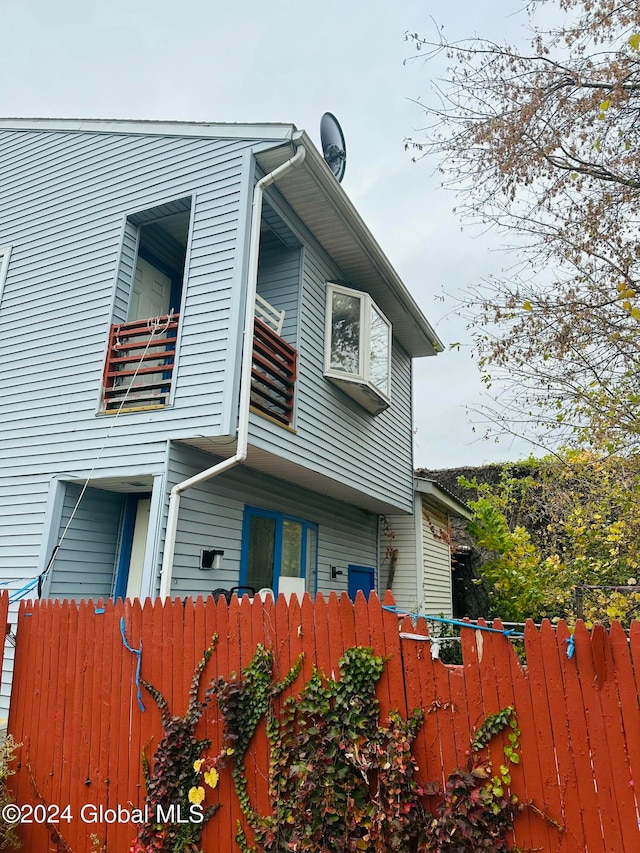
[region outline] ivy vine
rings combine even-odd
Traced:
[[[218,680],[216,689],[223,716],[225,746],[218,762],[231,761],[233,778],[242,810],[255,838],[252,847],[239,823],[236,838],[242,853],[386,853],[393,850],[420,853],[471,853],[480,849],[492,853],[507,853],[506,837],[521,806],[510,792],[510,764],[519,763],[519,733],[514,710],[511,706],[487,718],[472,741],[468,768],[453,771],[442,794],[436,784],[421,786],[416,777],[418,768],[410,749],[424,721],[424,712],[418,708],[405,720],[396,710],[382,723],[375,690],[385,662],[368,647],[347,649],[339,663],[340,679],[328,678],[316,668],[297,698],[287,698],[278,709],[272,700],[298,675],[300,659],[281,683],[271,684],[272,653],[259,646],[256,655],[239,679]],[[252,807],[244,773],[244,757],[261,716],[265,715],[270,757],[268,780],[271,814],[261,816]],[[508,726],[510,733],[498,774],[493,773],[490,761],[481,754],[492,738]],[[441,796],[434,816],[423,807],[422,800],[427,795]]]
[[[272,711],[272,701],[297,678],[302,662],[302,654],[281,682],[272,683],[272,652],[258,644],[252,663],[243,670],[242,677],[238,679],[233,672],[229,680],[219,678],[212,682],[211,692],[217,695],[218,703],[224,719],[223,750],[213,761],[215,767],[223,767],[230,759],[232,777],[242,812],[250,826],[257,832],[260,828],[260,819],[251,806],[245,773],[245,754],[260,720],[266,716],[271,722],[267,730],[272,735],[274,715]]]
[[[189,693],[189,702],[185,716],[171,715],[168,703],[159,691],[145,680],[141,682],[157,704],[164,733],[154,754],[151,766],[143,749],[142,761],[147,792],[145,802],[151,819],[140,824],[129,853],[201,853],[200,840],[205,824],[220,807],[220,803],[202,807],[205,794],[200,782],[203,775],[211,788],[217,785],[217,772],[203,771],[203,753],[210,745],[210,740],[195,738],[195,729],[214,692],[211,687],[206,690],[202,701],[198,699],[203,671],[219,638],[216,633],[195,669]],[[166,815],[170,820],[162,820]]]
[[[160,709],[164,735],[155,753],[152,773],[145,758],[148,803],[152,807],[179,802],[185,806],[204,801],[205,790],[200,781],[215,789],[221,770],[229,765],[240,807],[253,839],[238,821],[236,840],[242,853],[473,853],[508,853],[507,838],[521,805],[510,790],[510,766],[519,762],[519,731],[513,706],[488,717],[471,741],[468,765],[451,772],[443,792],[436,783],[420,785],[411,746],[424,721],[424,711],[416,708],[406,720],[394,710],[381,722],[376,687],[384,668],[384,660],[367,647],[348,648],[339,662],[339,678],[327,676],[316,668],[297,697],[281,698],[282,691],[296,680],[301,668],[302,655],[280,682],[272,679],[273,652],[259,645],[252,661],[239,676],[213,678],[201,702],[198,698],[201,676],[215,644],[215,638],[195,670],[185,717],[171,716],[166,700],[151,685],[144,683]],[[201,853],[200,842],[203,826],[221,805],[217,803],[205,809],[203,823],[142,825],[129,853]],[[261,719],[265,719],[269,753],[268,782],[270,813],[260,815],[253,805],[245,771],[246,755]],[[195,737],[195,726],[212,697],[216,696],[223,722],[222,750],[212,758],[205,755],[210,743]],[[496,773],[485,751],[492,739],[506,729],[504,757]],[[423,806],[429,797],[439,798],[430,812]]]
[[[490,853],[508,853],[506,836],[513,827],[514,818],[522,807],[515,795],[510,792],[511,777],[510,764],[519,764],[519,730],[514,708],[509,706],[487,718],[472,740],[468,766],[465,770],[457,769],[449,775],[443,797],[437,809],[437,816],[433,819],[422,850],[429,853],[465,853],[480,850]],[[492,765],[481,753],[491,740],[504,729],[510,729],[504,751],[504,759],[497,774],[493,774]],[[437,786],[432,786],[432,793],[438,793]]]
[[[375,688],[385,663],[368,648],[357,647],[347,650],[340,662],[341,679],[328,679],[316,669],[298,697],[286,699],[277,714],[270,699],[295,678],[299,662],[283,682],[268,690],[266,677],[271,670],[271,653],[260,647],[251,665],[244,670],[242,682],[220,685],[226,743],[248,746],[247,729],[243,729],[236,705],[228,703],[228,696],[243,696],[243,705],[256,711],[250,719],[253,731],[259,707],[265,711],[270,752],[269,783],[271,815],[258,815],[252,808],[240,765],[244,752],[238,748],[231,756],[237,793],[248,824],[254,832],[257,847],[250,846],[240,825],[236,839],[243,853],[260,849],[266,853],[368,851],[408,850],[413,837],[417,837],[423,813],[419,798],[424,793],[415,779],[416,766],[410,748],[423,719],[423,711],[416,710],[408,720],[393,712],[381,726]]]

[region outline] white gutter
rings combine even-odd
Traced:
[[[183,492],[192,487],[217,476],[227,470],[245,461],[247,456],[253,344],[253,333],[258,267],[262,203],[264,190],[292,168],[296,167],[304,160],[306,151],[301,145],[294,156],[258,181],[254,187],[248,267],[248,277],[244,324],[237,440],[237,447],[235,455],[175,485],[171,490],[162,565],[160,579],[160,596],[163,600],[170,596],[180,498]]]

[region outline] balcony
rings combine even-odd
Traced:
[[[103,384],[103,412],[111,412],[166,407],[170,395],[179,317],[176,313],[157,318],[138,320],[126,323],[116,324],[111,327]]]
[[[252,409],[286,426],[291,424],[293,417],[294,389],[296,379],[297,359],[297,351],[273,329],[256,316],[254,322],[254,335],[252,364],[251,405]]]
[[[139,320],[111,326],[103,386],[103,413],[161,408],[168,404],[172,385],[175,346],[176,346],[179,315],[173,314],[162,317]],[[256,317],[254,321],[254,336],[251,379],[251,409],[288,427],[292,420],[297,361],[297,351],[264,321]]]

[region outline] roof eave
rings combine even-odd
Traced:
[[[291,140],[297,132],[295,125],[288,123],[230,123],[169,121],[130,119],[33,118],[10,118],[0,118],[0,130],[84,132],[134,135],[227,138],[243,138],[279,142]]]
[[[466,504],[432,480],[421,478],[414,478],[414,488],[421,494],[426,496],[443,508],[452,515],[469,520],[472,518],[472,512]]]
[[[394,334],[411,357],[433,356],[444,349],[444,345],[391,264],[346,193],[325,162],[321,154],[305,131],[296,131],[293,136],[293,146],[304,146],[306,153],[305,159],[300,167],[312,178],[333,214],[338,217],[344,232],[349,234],[352,246],[357,246],[363,261],[369,267],[391,296],[395,310],[380,300],[380,307],[393,323]],[[296,213],[300,215],[294,187],[295,175],[299,170],[294,170],[277,188]],[[258,162],[269,170],[275,167],[274,148],[256,154]],[[283,146],[281,155],[282,163],[290,157],[292,146]],[[340,266],[340,261],[327,238],[324,246]],[[317,224],[312,230],[316,237],[323,243]]]

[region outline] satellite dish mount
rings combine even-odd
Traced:
[[[346,145],[344,135],[337,119],[332,113],[327,112],[321,117],[320,128],[321,142],[324,159],[338,181],[342,182],[346,167]]]

